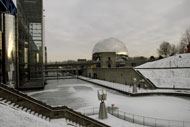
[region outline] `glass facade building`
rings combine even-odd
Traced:
[[[1,35],[0,46],[0,60],[1,64],[0,75],[0,81],[3,83],[9,84],[15,86],[16,82],[16,46],[16,37],[15,20],[15,16],[7,13],[1,13],[1,30],[0,37]]]
[[[19,60],[19,83],[18,88],[39,88],[44,86],[43,75],[43,1],[41,0],[17,0],[17,6],[18,26],[18,41]]]
[[[16,88],[20,89],[35,88],[44,88],[43,67],[43,0],[17,0],[16,5],[17,9],[16,16],[2,12],[1,13],[1,29],[0,36],[2,36],[0,42],[0,60],[1,64],[0,73],[0,81],[7,84],[13,84]]]

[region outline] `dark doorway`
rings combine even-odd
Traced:
[[[97,79],[97,75],[98,74],[94,73],[93,78],[96,79]]]

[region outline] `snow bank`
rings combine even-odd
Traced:
[[[190,59],[190,54],[178,54],[180,55],[173,56],[160,60],[143,64],[143,65],[136,67],[135,69],[141,72],[144,76],[150,80],[158,87],[165,87],[174,88],[172,87],[179,88],[190,88]],[[158,68],[164,68],[164,67],[168,68],[169,67],[176,67],[176,69],[155,69]],[[179,67],[189,67],[189,68],[177,68]],[[146,69],[148,68],[153,68],[151,69]]]

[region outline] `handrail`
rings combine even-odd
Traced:
[[[53,107],[46,104],[33,98],[14,89],[9,87],[2,84],[0,86],[0,97],[1,97],[15,103],[20,106],[30,109],[47,117],[52,118],[50,119],[63,118],[68,119],[72,121],[81,124],[79,125],[94,127],[111,127],[107,125],[98,121],[83,115],[82,114],[71,109],[65,106],[59,107]]]
[[[154,86],[154,83],[153,83],[147,78],[139,71],[134,69],[135,72],[137,72],[137,74],[143,78],[146,82],[150,84],[153,88],[157,88],[155,84]]]
[[[38,105],[45,108],[49,110],[53,110],[48,107],[33,101],[20,95],[15,93],[11,91],[9,91],[6,89],[1,87],[1,89],[2,89],[10,93],[20,97],[26,100],[36,104],[37,105]]]
[[[130,122],[140,124],[140,125],[151,126],[152,123],[153,127],[161,127],[159,126],[166,127],[171,126],[175,124],[170,125],[172,124],[170,122],[174,121],[172,122],[176,123],[181,123],[182,126],[177,126],[177,125],[174,127],[186,127],[185,125],[190,125],[190,122],[188,121],[173,120],[158,118],[149,117],[140,115],[138,115],[126,112],[118,110],[119,109],[111,109],[113,108],[108,106],[107,108],[107,112],[111,115],[112,115],[120,119]],[[98,112],[94,112],[94,109],[97,109],[97,107],[91,107],[93,108],[82,109],[78,111],[84,114],[86,114],[86,110],[88,112],[87,115],[90,114],[98,114]],[[151,120],[153,120],[153,124],[152,122]],[[182,125],[183,123],[184,125]],[[156,126],[155,125],[156,123]]]

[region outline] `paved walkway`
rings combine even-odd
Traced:
[[[89,82],[109,88],[122,92],[127,94],[134,95],[139,95],[154,94],[172,94],[181,95],[190,96],[190,90],[185,90],[169,89],[155,89],[153,90],[140,88],[140,90],[137,86],[137,93],[133,93],[133,87],[129,85],[126,85],[112,82],[96,79],[92,79],[87,77],[79,76],[78,77],[78,78]]]

